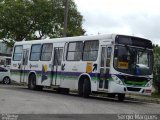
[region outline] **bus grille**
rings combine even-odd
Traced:
[[[123,80],[123,81],[126,85],[139,86],[145,86],[147,83],[148,82],[147,78],[143,77],[132,76],[122,75],[117,76],[122,80]]]
[[[127,90],[130,91],[134,91],[138,92],[142,89],[140,88],[127,87]]]

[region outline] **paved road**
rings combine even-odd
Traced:
[[[42,91],[36,91],[28,90],[27,88],[18,86],[12,86],[14,85],[8,86],[4,85],[0,85],[0,113],[4,113],[25,114],[84,114],[101,114],[105,113],[112,114],[124,114],[122,113],[131,114],[135,114],[156,113],[160,114],[160,104],[146,103],[145,103],[130,101],[119,102],[116,100],[107,99],[94,97],[88,98],[89,99],[79,97],[76,95],[68,95],[58,94],[52,91],[46,91],[48,90]]]

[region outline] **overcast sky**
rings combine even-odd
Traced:
[[[102,34],[107,33],[116,33],[120,34],[133,35],[143,37],[149,39],[153,41],[153,43],[158,44],[160,45],[160,0],[75,0],[77,6],[79,11],[80,11],[84,18],[83,27],[86,31],[86,34],[90,35],[91,34],[95,35],[99,33]]]

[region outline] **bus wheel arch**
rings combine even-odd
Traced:
[[[36,74],[35,72],[31,72],[29,73],[28,82],[28,88],[32,90],[39,90],[39,91],[43,90],[43,86],[37,85],[36,82],[37,79]]]
[[[80,96],[87,97],[90,95],[91,91],[91,84],[90,77],[87,75],[82,75],[79,77],[78,86],[78,93]]]

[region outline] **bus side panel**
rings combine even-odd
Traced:
[[[46,86],[50,86],[51,84],[51,77],[52,77],[51,73],[51,69],[52,65],[51,67],[51,62],[41,61],[37,62],[31,61],[29,63],[29,68],[30,66],[29,71],[35,73],[36,77],[36,83],[37,85]]]
[[[78,88],[78,81],[79,75],[85,71],[84,69],[85,69],[84,65],[85,67],[84,63],[83,65],[81,61],[77,62],[78,61],[65,61],[63,62],[62,63],[63,68],[62,73],[61,85],[60,86],[65,88],[76,89]]]
[[[16,81],[14,82],[20,83],[21,81],[21,69],[22,65],[21,67],[22,61],[22,54],[23,45],[15,45],[13,50],[12,57],[11,67],[10,72],[11,80]],[[16,56],[15,58],[14,57],[15,50],[17,46],[17,48],[20,47],[21,47],[21,51],[19,52],[19,50],[16,50],[20,53],[18,54],[21,54],[21,56],[19,56],[17,60]],[[12,60],[14,59],[15,59],[16,60]]]
[[[12,61],[11,66],[10,72],[11,78],[11,80],[16,81],[14,82],[20,83],[20,68],[19,70],[20,62],[18,61]]]
[[[83,74],[83,76],[89,77],[89,79],[91,82],[91,91],[97,91],[97,83],[98,85],[97,79],[98,81],[97,71],[93,71],[94,66],[92,65],[96,64],[95,62],[79,61],[80,62],[72,61],[64,61],[62,65],[64,65],[65,63],[64,70],[62,73],[62,77],[63,75],[61,82],[61,87],[73,89],[73,90],[76,89],[77,91],[78,87],[78,82],[81,75]],[[88,70],[88,74],[87,71],[87,67],[88,63],[91,63],[92,66],[90,67],[92,68],[90,72]]]

